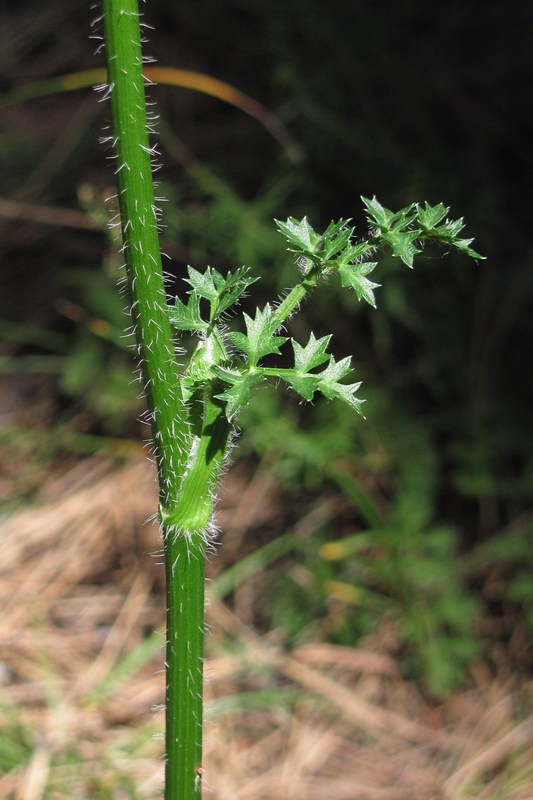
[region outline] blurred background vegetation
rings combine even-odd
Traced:
[[[213,567],[221,595],[236,601],[238,590],[255,575],[248,622],[261,632],[276,629],[288,648],[319,640],[351,647],[382,630],[385,647],[429,696],[439,697],[468,680],[469,667],[481,658],[496,674],[501,668],[527,672],[533,619],[533,562],[531,385],[533,295],[531,229],[532,136],[530,14],[527,3],[489,1],[481,8],[455,0],[439,5],[413,0],[398,5],[339,0],[264,3],[257,0],[191,3],[154,0],[144,9],[150,26],[148,51],[160,64],[207,73],[236,87],[271,110],[296,139],[299,151],[285,149],[254,119],[222,101],[177,87],[159,86],[150,90],[160,116],[160,195],[165,196],[163,242],[173,289],[186,264],[224,269],[247,264],[262,277],[252,293],[255,304],[288,286],[292,267],[271,219],[308,215],[317,228],[342,215],[362,225],[360,195],[376,196],[392,210],[420,200],[450,205],[453,217],[463,216],[486,261],[476,264],[452,254],[422,253],[412,274],[392,260],[382,267],[377,312],[328,287],[294,324],[296,337],[333,332],[337,356],[354,355],[355,374],[364,381],[366,422],[333,403],[305,408],[278,391],[264,392],[245,414],[237,468],[267,471],[276,482],[279,505],[274,524],[254,527]],[[44,476],[95,452],[122,455],[146,434],[136,421],[142,408],[124,329],[123,299],[115,292],[120,258],[106,228],[114,175],[99,142],[108,114],[91,89],[17,101],[19,87],[104,64],[89,36],[95,11],[79,0],[20,1],[2,7],[0,170],[1,344],[2,492],[8,514],[37,497]],[[311,509],[323,509],[309,526],[297,527]]]

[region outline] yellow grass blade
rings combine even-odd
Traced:
[[[202,73],[177,68],[150,66],[143,70],[146,81],[193,90],[210,96],[232,105],[257,120],[279,143],[295,163],[303,160],[303,153],[299,145],[287,129],[274,114],[259,102],[230,84]],[[106,68],[96,68],[63,75],[21,86],[0,98],[0,106],[10,105],[30,99],[66,91],[71,91],[106,83],[107,79]]]

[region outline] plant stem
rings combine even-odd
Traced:
[[[298,307],[307,294],[316,286],[319,278],[319,271],[313,271],[303,280],[294,286],[278,306],[274,309],[273,318],[279,326],[285,322]]]
[[[103,0],[104,22],[110,100],[122,229],[132,313],[151,423],[158,473],[167,583],[167,624],[166,761],[165,800],[192,800],[201,796],[202,708],[205,530],[211,518],[213,506],[213,486],[222,466],[229,433],[227,421],[222,427],[220,409],[210,395],[203,399],[204,416],[199,425],[199,437],[195,436],[182,394],[172,335],[167,311],[158,234],[146,109],[137,0]]]
[[[167,312],[157,225],[156,207],[152,183],[151,154],[148,135],[137,0],[103,0],[108,76],[119,199],[128,283],[141,367],[151,420],[159,475],[162,507],[170,505],[177,499],[186,462],[185,440],[188,426],[186,412],[182,400],[171,330]]]
[[[166,712],[166,727],[165,800],[192,800],[201,796],[203,685],[204,603],[204,575],[205,553],[202,538],[196,536],[192,542],[178,532],[174,537],[171,528],[167,532],[165,548],[165,560],[167,580]]]

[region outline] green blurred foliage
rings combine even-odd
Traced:
[[[120,434],[129,417],[140,411],[140,386],[134,379],[135,362],[131,356],[134,346],[134,336],[123,331],[128,319],[124,311],[125,301],[117,291],[118,275],[116,271],[75,269],[67,272],[63,277],[65,292],[73,302],[78,299],[77,323],[70,339],[68,353],[59,379],[59,390],[76,405],[85,409],[101,426],[105,434]]]
[[[338,505],[343,508],[342,518],[336,512],[298,552],[296,563],[273,573],[274,588],[268,603],[273,622],[284,630],[292,644],[320,635],[346,646],[376,630],[384,619],[395,624],[398,651],[403,653],[405,665],[432,694],[439,695],[454,687],[480,649],[474,633],[481,605],[458,572],[458,530],[438,522],[436,508],[438,458],[425,425],[406,416],[400,407],[393,408],[386,392],[368,390],[368,419],[362,423],[342,410],[320,402],[308,416],[304,430],[296,422],[296,409],[287,411],[280,396],[268,393],[244,412],[246,419],[243,447],[248,446],[272,464],[285,487],[296,493],[304,486],[315,495],[335,489],[339,494]],[[339,528],[345,529],[341,538],[337,538]]]

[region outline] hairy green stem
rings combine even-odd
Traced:
[[[187,800],[201,795],[202,764],[202,708],[204,621],[204,574],[206,535],[213,514],[216,488],[228,446],[230,428],[221,402],[213,398],[213,391],[205,391],[201,431],[195,440],[189,469],[184,479],[182,494],[172,512],[163,522],[167,584],[171,589],[167,611],[166,758],[165,800]]]
[[[192,800],[201,796],[202,710],[202,678],[203,670],[205,529],[211,518],[213,506],[213,483],[220,472],[228,438],[228,425],[221,426],[220,409],[210,396],[203,399],[204,415],[197,442],[182,393],[167,310],[157,226],[157,214],[153,188],[151,161],[153,153],[149,144],[137,0],[103,0],[104,24],[113,133],[112,140],[117,166],[118,195],[132,313],[151,423],[160,490],[160,513],[164,541],[167,584],[167,624],[166,761],[165,800]]]
[[[205,547],[202,537],[197,535],[187,538],[170,526],[164,526],[165,544],[165,559],[168,591],[167,622],[166,671],[165,800],[190,800],[201,797],[202,753],[204,602],[204,579]]]
[[[221,391],[221,387],[217,382],[216,388],[209,386],[203,391],[203,400],[191,400],[201,404],[201,418],[199,431],[192,441],[190,464],[182,483],[182,490],[177,502],[168,514],[163,515],[163,523],[170,528],[174,527],[182,531],[187,538],[193,535],[204,535],[210,524],[213,514],[217,487],[228,449],[231,427],[227,420],[223,403],[214,396],[217,391]]]
[[[299,306],[306,296],[317,284],[319,277],[319,271],[310,273],[304,280],[294,286],[274,310],[273,317],[277,322],[278,326],[283,324]]]
[[[178,495],[185,467],[186,451],[184,446],[187,430],[187,418],[181,395],[171,330],[167,312],[157,225],[157,214],[152,181],[151,160],[152,152],[149,145],[139,29],[139,17],[136,0],[103,0],[110,102],[112,115],[113,143],[117,166],[118,194],[132,312],[139,352],[142,374],[151,418],[160,483],[162,507],[171,505]]]

